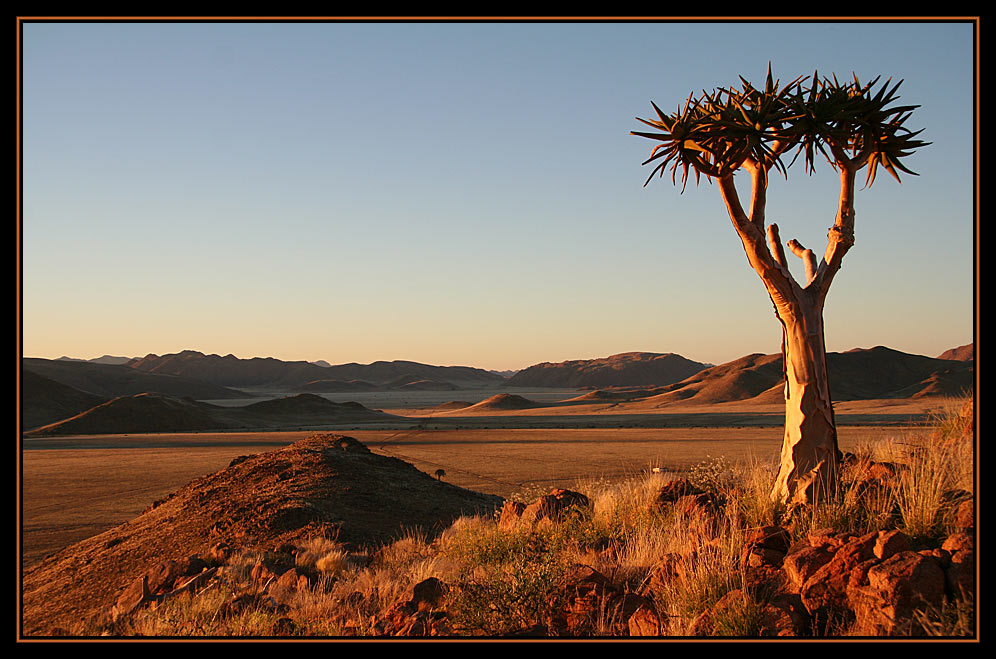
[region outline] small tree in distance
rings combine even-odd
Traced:
[[[631,132],[659,142],[643,164],[657,163],[644,185],[670,168],[673,183],[680,167],[683,191],[689,172],[715,180],[750,264],[763,281],[781,325],[786,411],[780,470],[771,497],[788,504],[811,503],[833,494],[837,485],[839,452],[826,363],[823,310],[829,287],[854,239],[854,201],[856,172],[867,167],[866,186],[873,185],[880,165],[899,182],[899,171],[915,175],[900,162],[916,149],[928,145],[903,125],[917,106],[893,106],[901,81],[891,86],[891,79],[878,86],[879,77],[866,84],[815,75],[799,78],[780,88],[769,67],[764,88],[759,90],[741,76],[741,89],[719,88],[695,98],[693,94],[671,115],[652,103],[657,119],[636,119],[660,132]],[[806,172],[813,172],[817,158],[822,156],[839,174],[840,185],[836,216],[822,260],[795,240],[786,243],[790,251],[804,262],[805,280],[798,283],[789,271],[777,224],[765,222],[766,190],[772,168],[787,177],[787,170],[801,155]],[[751,176],[752,199],[745,210],[732,178],[741,168]],[[796,152],[787,166],[781,158],[792,151]]]

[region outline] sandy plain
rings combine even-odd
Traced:
[[[602,404],[598,406],[568,406],[461,418],[457,410],[442,414],[429,407],[403,407],[384,411],[408,416],[411,423],[403,427],[371,429],[333,429],[366,443],[373,451],[405,460],[428,474],[443,469],[450,484],[514,499],[593,480],[612,482],[634,477],[656,466],[674,472],[721,457],[727,460],[777,460],[782,434],[780,410],[729,404],[692,409],[635,410]],[[130,520],[155,501],[200,476],[222,469],[236,456],[273,450],[313,434],[317,429],[270,432],[80,436],[22,440],[20,482],[20,540],[23,565],[28,567],[52,552]],[[946,403],[945,401],[864,401],[838,404],[839,443],[842,450],[892,439],[900,440]]]

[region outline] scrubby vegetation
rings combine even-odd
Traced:
[[[935,560],[948,571],[944,598],[913,604],[912,612],[887,628],[892,635],[969,636],[976,634],[973,592],[953,586],[949,567],[962,552],[947,540],[974,527],[962,504],[974,498],[973,408],[970,398],[928,428],[906,430],[889,443],[863,447],[845,457],[839,495],[831,501],[788,509],[772,501],[768,493],[777,464],[710,462],[679,476],[651,471],[623,483],[585,482],[574,486],[588,501],[526,522],[520,507],[491,518],[463,517],[434,539],[411,535],[369,553],[350,551],[333,538],[316,537],[302,543],[226,557],[211,583],[134,610],[114,621],[90,621],[75,634],[129,636],[487,636],[652,636],[867,635],[870,628],[857,604],[841,608],[829,594],[817,604],[808,582],[793,583],[785,556],[825,548],[870,546],[844,576],[847,598],[869,597],[877,583],[866,575],[897,552],[917,560]],[[879,550],[901,536],[903,551]]]

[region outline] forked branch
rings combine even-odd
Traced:
[[[792,253],[804,261],[806,279],[804,287],[809,285],[816,277],[817,273],[817,263],[816,258],[812,250],[804,248],[796,239],[791,239],[787,244]]]

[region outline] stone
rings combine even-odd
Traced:
[[[874,556],[880,559],[886,559],[901,551],[906,551],[910,549],[909,537],[897,530],[891,530],[889,531],[880,531],[876,539],[873,551]]]
[[[447,586],[440,580],[435,577],[429,577],[412,587],[412,595],[409,600],[409,604],[414,606],[417,610],[426,610],[433,609],[441,605],[444,597],[448,590]]]
[[[927,607],[939,607],[943,600],[945,588],[945,574],[936,561],[912,551],[902,551],[869,568],[867,572],[867,585],[853,588],[849,594],[849,599],[855,615],[855,629],[862,635],[880,636],[913,635],[924,633],[912,616],[915,609]]]
[[[680,498],[685,496],[703,494],[704,490],[695,486],[687,479],[681,478],[670,481],[663,486],[655,499],[655,503],[658,508],[676,503]]]
[[[523,503],[509,500],[506,500],[500,512],[498,524],[499,528],[506,529],[513,528],[519,523],[522,513],[526,506]]]
[[[746,539],[746,543],[749,547],[755,545],[781,552],[783,554],[787,553],[791,545],[791,538],[787,530],[781,527],[773,525],[770,525],[751,529],[747,532]]]
[[[803,603],[810,614],[815,615],[823,613],[834,615],[841,614],[848,618],[847,589],[851,571],[861,563],[874,557],[875,544],[878,539],[878,532],[872,532],[856,538],[839,548],[828,562],[810,575],[805,581],[799,591]]]
[[[220,541],[213,544],[206,554],[206,560],[217,565],[222,565],[226,564],[231,556],[232,552],[231,548],[227,542]]]
[[[973,537],[967,534],[955,534],[946,539],[941,550],[949,552],[950,560],[944,568],[947,591],[951,596],[963,600],[974,601],[976,585],[976,557]]]
[[[967,533],[962,532],[952,534],[943,542],[941,548],[953,555],[960,551],[974,551],[974,539],[972,535]]]
[[[974,501],[970,499],[961,502],[954,511],[952,515],[952,526],[959,531],[968,531],[974,528],[975,524]]]
[[[639,606],[628,619],[627,624],[630,637],[655,637],[663,635],[663,628],[661,616],[653,605],[648,602]]]
[[[569,511],[587,508],[590,504],[588,497],[583,494],[563,489],[553,489],[549,495],[542,496],[536,501],[524,508],[518,523],[531,525],[548,519],[552,522],[560,521]]]
[[[147,575],[142,575],[126,587],[117,600],[115,604],[112,608],[112,620],[116,622],[122,617],[131,613],[143,605],[154,599],[149,588]]]
[[[783,559],[782,568],[788,578],[790,585],[797,590],[815,573],[833,558],[833,553],[823,546],[805,547],[798,551],[787,554]]]
[[[292,568],[285,571],[277,577],[268,587],[267,592],[279,603],[289,604],[293,597],[294,593],[307,590],[311,586],[307,575],[297,568]]]

